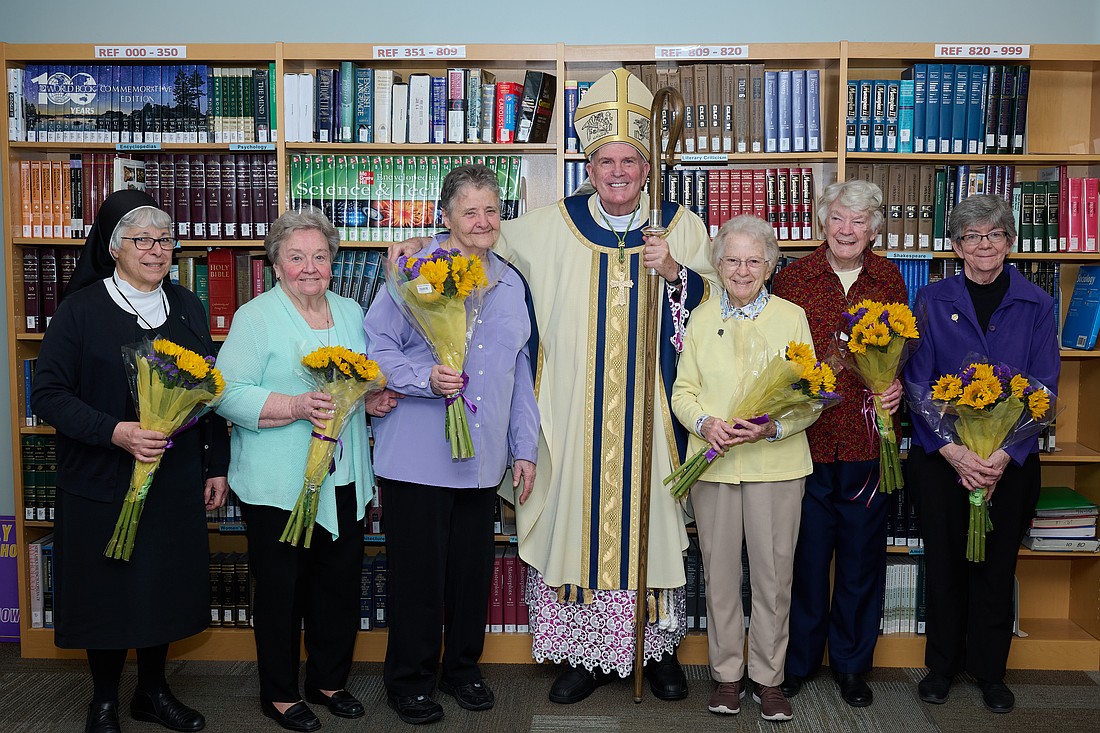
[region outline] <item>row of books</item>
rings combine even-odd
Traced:
[[[705,631],[708,627],[708,615],[706,605],[706,585],[705,572],[699,545],[696,541],[690,541],[684,558],[686,583],[685,588],[685,605],[686,627],[688,631]],[[747,627],[751,606],[751,594],[748,583],[748,567],[747,556],[743,551],[742,564],[742,586],[743,608]]]
[[[923,547],[918,516],[907,489],[903,486],[885,498],[891,503],[887,509],[886,528],[886,546],[916,548]]]
[[[53,553],[54,543],[54,533],[50,532],[42,537],[29,543],[26,548],[27,554],[28,586],[31,628],[54,628],[54,557]]]
[[[706,63],[676,65],[672,61],[644,64],[629,64],[625,67],[637,76],[652,92],[669,85],[679,89],[684,100],[684,128],[679,148],[684,153],[725,153],[818,152],[822,150],[820,85],[821,73],[819,69],[767,70],[763,64]],[[572,116],[571,112],[567,116],[567,152],[570,152]],[[667,141],[667,122],[663,122],[664,136]],[[567,96],[567,109],[571,106]]]
[[[519,558],[517,547],[509,547],[497,547],[495,551],[487,616],[486,631],[492,633],[525,633],[529,631],[529,612],[526,591],[529,566]]]
[[[21,246],[22,256],[23,311],[25,333],[41,333],[45,331],[57,308],[61,297],[75,270],[78,254],[77,250],[70,247],[28,246]]]
[[[665,200],[676,202],[693,211],[704,221],[713,238],[723,224],[731,218],[744,214],[753,215],[772,223],[778,240],[809,240],[813,238],[814,184],[813,171],[809,168],[702,168],[678,166],[665,174],[663,181]]]
[[[1025,147],[1027,104],[1030,71],[1028,66],[967,64],[915,64],[902,72],[900,80],[888,79],[851,80],[846,85],[845,145],[848,152],[978,154],[986,153],[1022,154]]]
[[[915,556],[895,556],[886,557],[886,570],[879,629],[881,634],[911,633],[922,634],[926,632],[926,592],[925,563],[923,555]]]
[[[312,72],[283,74],[287,142],[403,143],[542,143],[547,141],[556,93],[556,78],[547,72],[527,70],[523,82],[496,81],[494,72],[481,68],[448,68],[445,77],[413,72],[407,79],[392,69],[360,67],[351,62],[341,62],[338,68],[320,68]]]
[[[523,157],[518,155],[406,155],[291,154],[289,162],[289,186],[290,208],[298,209],[307,204],[319,208],[327,215],[345,241],[400,241],[409,237],[430,235],[442,230],[442,213],[439,207],[439,199],[443,178],[457,166],[477,163],[486,165],[496,171],[500,188],[503,220],[519,216]]]
[[[57,461],[56,437],[50,435],[21,435],[22,492],[25,521],[53,521],[56,491]]]
[[[239,240],[262,239],[279,214],[278,169],[276,156],[270,153],[234,154],[147,154],[141,164],[144,171],[144,188],[173,219],[177,238],[187,240]]]
[[[1059,486],[1041,487],[1035,515],[1030,521],[1023,544],[1033,550],[1096,551],[1100,545],[1097,539],[1097,518],[1099,510],[1097,505],[1069,487]]]
[[[1097,252],[1100,225],[1100,180],[1094,177],[1069,177],[1067,165],[1060,165],[1040,169],[1033,191],[1026,188],[1021,190],[1020,236],[1022,241],[1029,230],[1029,223],[1033,228],[1033,251],[1064,252]],[[1034,215],[1031,222],[1026,220],[1028,194],[1033,196]],[[1044,231],[1047,244],[1045,249],[1040,249]],[[1043,195],[1043,183],[1045,183],[1045,201]]]
[[[262,67],[216,67],[203,64],[29,64],[24,68],[8,68],[9,109],[8,138],[13,141],[87,143],[221,143],[272,142],[276,140],[274,80],[276,66],[272,63]]]
[[[249,562],[248,553],[228,552],[217,552],[209,554],[210,610],[210,626],[225,628],[235,627],[244,628],[252,627],[253,584],[249,571]]]

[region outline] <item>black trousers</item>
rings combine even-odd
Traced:
[[[330,690],[344,689],[349,673],[359,624],[363,534],[361,523],[356,520],[356,497],[354,485],[335,487],[339,536],[336,540],[320,525],[315,526],[310,550],[278,541],[291,512],[268,506],[245,504],[242,509],[247,528],[250,570],[255,582],[253,617],[261,698],[273,702],[293,702],[302,699],[298,683],[301,637],[304,622],[307,657],[305,683],[307,687]]]
[[[999,481],[989,507],[993,530],[986,535],[986,560],[972,563],[965,558],[969,518],[968,492],[958,482],[956,472],[939,453],[926,454],[920,447],[913,447],[906,462],[906,480],[919,515],[925,545],[927,629],[925,664],[931,671],[948,676],[964,671],[981,680],[998,682],[1004,679],[1013,625],[1013,582],[1020,543],[1036,507],[1041,478],[1039,454],[1030,454],[1022,466],[1010,463]]]
[[[813,472],[806,480],[798,542],[795,556],[789,629],[790,636],[785,667],[787,673],[806,678],[818,672],[828,642],[830,666],[834,672],[864,674],[872,668],[874,651],[877,640],[885,571],[884,560],[886,516],[893,499],[877,489],[879,461],[815,463]],[[833,562],[833,580],[830,597],[830,562]]]
[[[496,494],[494,489],[456,489],[421,485],[379,478],[383,495],[388,563],[388,643],[384,666],[384,683],[389,693],[398,696],[429,694],[433,689],[442,645],[442,676],[456,686],[481,679],[478,661],[482,653],[494,555],[493,510]]]

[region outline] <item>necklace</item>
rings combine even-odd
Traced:
[[[311,328],[311,330],[322,345],[328,348],[331,344],[331,332],[335,325],[332,317],[331,306],[325,297],[326,315],[326,319],[320,329]],[[325,337],[323,341],[317,331],[323,331]]]
[[[597,208],[602,220],[615,237],[618,243],[618,260],[621,265],[624,261],[625,257],[625,240],[629,233],[640,207],[636,206],[632,213],[626,228],[621,235],[614,228],[603,211],[602,207],[597,203]]]
[[[137,318],[144,326],[145,330],[153,331],[155,328],[138,310],[123,292],[116,278],[116,273],[112,273],[111,279],[116,291]],[[168,311],[168,304],[162,287],[160,291],[165,321],[167,321]]]

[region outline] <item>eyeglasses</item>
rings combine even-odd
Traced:
[[[1006,230],[995,230],[986,234],[968,233],[959,237],[955,240],[968,247],[976,247],[983,239],[987,239],[991,245],[999,245],[1004,243],[1008,238]]]
[[[742,265],[746,266],[749,270],[756,271],[761,269],[768,264],[768,260],[757,258],[742,259],[736,258],[724,257],[720,259],[720,264],[735,270],[740,269]]]
[[[136,249],[144,251],[151,250],[155,245],[159,245],[162,250],[170,251],[174,249],[177,243],[176,238],[168,237],[155,238],[146,236],[132,237],[123,236],[121,239],[128,239],[134,242]]]

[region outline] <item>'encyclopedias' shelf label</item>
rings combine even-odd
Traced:
[[[887,251],[885,255],[887,259],[908,260],[929,260],[933,259],[933,252],[929,251]]]
[[[119,143],[115,145],[116,151],[150,151],[161,150],[162,148],[160,143]]]
[[[935,44],[935,58],[953,58],[972,59],[995,58],[1016,58],[1025,59],[1030,57],[1030,45],[1024,44]]]
[[[402,46],[374,46],[373,51],[373,59],[464,59],[466,55],[466,45],[442,45],[432,44],[430,45]]]
[[[693,59],[743,59],[749,57],[749,45],[689,45],[687,46],[654,46],[654,59],[688,58]]]
[[[729,154],[721,153],[682,153],[679,157],[681,163],[716,162],[728,162],[730,158]]]
[[[274,143],[232,143],[228,145],[231,152],[248,152],[269,151],[273,151],[275,147]]]
[[[135,46],[94,46],[94,57],[98,59],[141,59],[146,60],[169,59],[187,59],[187,46],[133,45]]]

